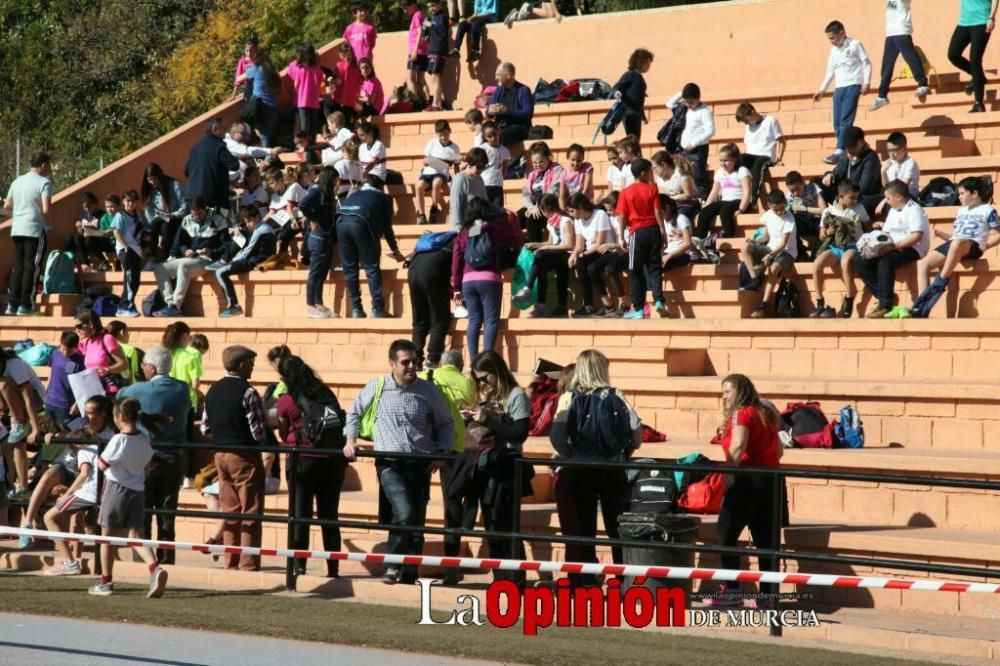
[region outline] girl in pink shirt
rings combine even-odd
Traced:
[[[568,168],[563,171],[560,184],[559,195],[560,207],[565,210],[568,199],[576,193],[583,193],[589,200],[593,200],[594,195],[593,182],[593,167],[590,163],[585,161],[585,148],[579,144],[572,144],[568,149],[567,155],[568,161]]]
[[[334,102],[349,116],[349,120],[353,120],[354,111],[362,81],[362,76],[355,57],[354,52],[349,44],[343,43],[338,50],[341,58],[335,65],[336,76],[339,80],[333,95]]]
[[[369,10],[367,6],[359,3],[354,5],[355,22],[351,23],[345,30],[343,37],[351,46],[358,61],[366,58],[371,60],[377,37],[377,30],[368,20]]]
[[[385,99],[382,84],[376,76],[371,59],[365,58],[359,61],[360,72],[363,78],[360,87],[359,94],[355,108],[361,118],[368,118],[377,115],[384,115]]]
[[[320,88],[324,78],[323,71],[318,64],[316,50],[312,44],[300,44],[296,50],[296,58],[288,65],[288,75],[293,84],[296,94],[296,104],[299,121],[299,129],[307,134],[310,143],[314,142],[322,124],[320,116]]]
[[[244,55],[237,63],[234,81],[233,97],[235,98],[238,94],[240,85],[239,81],[245,73],[247,67],[256,64],[258,44],[255,38],[249,38],[245,44]],[[249,99],[252,95],[247,93],[246,97]]]

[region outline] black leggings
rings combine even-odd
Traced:
[[[426,359],[433,364],[439,363],[446,341],[452,319],[450,302],[451,253],[443,250],[416,254],[411,261],[408,272],[409,294],[412,316],[412,342],[423,356],[425,343],[428,342]]]
[[[725,201],[719,200],[704,207],[699,214],[695,234],[699,238],[705,240],[711,231],[717,217],[721,218],[724,236],[728,238],[736,237],[736,217],[741,203],[739,200]]]
[[[582,302],[586,306],[593,306],[594,300],[594,285],[603,285],[603,281],[601,278],[601,269],[599,261],[604,255],[598,254],[590,254],[579,257],[574,268],[577,277],[580,283],[581,295]],[[603,286],[601,290],[603,293]]]
[[[983,103],[986,79],[983,67],[983,57],[991,35],[986,29],[987,25],[977,25],[975,26],[956,26],[951,39],[948,50],[948,59],[954,66],[972,76],[976,103]],[[964,50],[971,45],[969,59],[964,58]]]
[[[606,296],[608,291],[606,283],[610,283],[614,297],[624,296],[621,284],[621,273],[628,271],[629,257],[626,252],[609,252],[597,256],[599,257],[587,267],[587,272],[592,282],[596,287],[600,296]]]
[[[530,271],[527,284],[529,288],[537,282],[538,288],[538,303],[546,303],[548,287],[548,271],[556,271],[557,295],[557,306],[566,307],[568,300],[568,293],[569,273],[568,262],[569,252],[564,250],[550,250],[542,249],[536,251],[534,262]]]
[[[735,547],[744,528],[748,527],[754,547],[761,549],[770,549],[774,546],[775,526],[774,508],[776,500],[774,481],[771,477],[744,475],[737,475],[732,486],[726,491],[719,515],[717,526],[719,545]],[[741,555],[723,553],[720,557],[723,569],[740,570]],[[759,571],[777,571],[775,558],[758,554]],[[775,584],[761,583],[760,594],[774,594],[777,590]],[[732,591],[738,590],[739,582],[726,582],[727,588]]]
[[[771,163],[771,158],[767,156],[744,154],[742,156],[742,164],[751,172],[752,182],[752,192],[750,201],[752,205],[756,204],[760,197],[761,188],[764,174]]]

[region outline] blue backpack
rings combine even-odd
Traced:
[[[603,134],[605,146],[607,143],[607,137],[615,132],[625,116],[628,110],[624,103],[620,100],[616,100],[612,105],[607,113],[595,131],[592,141],[594,144],[599,134]]]
[[[449,231],[447,232],[425,232],[419,237],[414,250],[416,254],[439,251],[441,250],[450,249],[452,243],[458,232]]]
[[[103,295],[94,300],[93,309],[96,314],[103,317],[115,317],[120,303],[120,298],[115,295]]]
[[[835,421],[833,425],[834,444],[836,448],[864,448],[864,432],[863,423],[857,410],[852,405],[846,405],[839,411],[839,417]]]
[[[614,389],[605,388],[586,393],[574,393],[569,411],[567,425],[567,435],[574,452],[574,457],[613,460],[620,459],[633,445],[633,431],[629,409],[623,400]]]
[[[66,251],[53,250],[49,253],[46,263],[42,281],[42,288],[43,294],[69,294],[80,293],[77,269],[73,253]]]
[[[485,229],[485,225],[477,222],[478,232],[475,236],[470,233],[463,257],[466,264],[477,270],[483,270],[496,266],[496,259],[490,236]]]

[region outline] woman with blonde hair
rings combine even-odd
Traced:
[[[783,451],[778,436],[780,428],[780,416],[770,404],[760,398],[755,387],[749,378],[741,374],[731,374],[722,381],[722,397],[724,421],[720,441],[725,457],[725,465],[778,468]],[[738,474],[727,480],[727,488],[720,511],[717,528],[720,545],[735,547],[744,528],[748,527],[754,546],[766,550],[774,547],[774,506],[778,499],[773,478],[763,475]],[[740,583],[733,581],[721,584],[721,595],[710,600],[713,605],[732,607],[742,605],[742,601],[738,596]],[[740,555],[724,554],[720,556],[723,569],[740,569]],[[760,555],[758,559],[760,571],[777,571],[774,558]],[[769,594],[777,591],[773,584],[761,584],[761,594]]]
[[[549,439],[560,457],[576,460],[624,461],[641,444],[641,423],[635,412],[616,388],[611,385],[608,358],[599,351],[591,349],[580,353],[576,360],[570,393],[561,395]],[[599,503],[608,538],[618,539],[618,517],[625,511],[627,503],[626,469],[605,469],[565,467],[555,471],[554,490],[562,534],[569,536],[595,537],[597,529],[597,511]],[[566,561],[598,563],[595,546],[566,543]],[[597,583],[593,575],[569,574],[573,585],[591,585]],[[620,547],[612,547],[613,560],[621,563],[622,553]]]

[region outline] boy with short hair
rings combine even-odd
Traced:
[[[824,159],[827,164],[837,164],[845,156],[844,131],[854,125],[859,99],[869,89],[872,75],[872,64],[862,44],[858,41],[847,36],[844,24],[834,19],[827,25],[824,32],[832,45],[824,78],[813,99],[819,101],[831,83],[836,80],[833,98],[833,124],[837,142],[836,151]]]
[[[488,121],[482,124],[482,133],[483,143],[477,146],[485,151],[487,158],[487,167],[480,173],[485,187],[487,199],[495,206],[500,208],[504,207],[504,175],[507,170],[511,157],[509,149],[502,145],[502,134],[500,129],[494,121]]]
[[[466,155],[464,161],[465,166],[452,180],[449,196],[450,228],[454,231],[459,231],[463,224],[470,200],[474,197],[484,199],[488,197],[482,174],[488,165],[488,158],[485,150],[481,147],[471,149]]]
[[[684,128],[680,136],[681,149],[680,154],[692,164],[692,176],[701,198],[706,198],[713,185],[708,173],[707,163],[710,140],[714,137],[716,129],[712,110],[701,101],[701,89],[696,83],[690,82],[685,85],[681,91],[668,100],[667,107],[673,109],[682,103],[686,108]]]
[[[663,296],[661,252],[666,235],[664,220],[652,166],[648,160],[638,158],[632,161],[631,170],[635,181],[620,193],[616,211],[621,217],[623,229],[628,229],[630,236],[629,269],[631,288],[632,309],[622,316],[626,319],[645,319],[646,291],[652,291],[655,309],[663,317],[668,316]]]
[[[69,384],[68,376],[84,369],[84,360],[78,349],[79,341],[79,335],[74,331],[65,331],[61,334],[59,347],[53,351],[50,363],[50,375],[49,382],[45,395],[45,413],[61,424],[65,425],[71,420],[70,411],[74,403],[73,394]]]
[[[853,181],[845,180],[838,185],[838,199],[824,210],[820,223],[819,237],[823,242],[813,264],[813,272],[816,295],[816,308],[809,316],[815,318],[834,318],[838,313],[831,307],[827,306],[823,294],[823,268],[840,262],[845,290],[845,297],[840,313],[841,318],[851,318],[856,290],[854,282],[854,258],[857,254],[856,243],[864,231],[864,225],[869,222],[869,216],[864,207],[859,203],[860,189]]]
[[[448,58],[450,31],[448,14],[443,8],[440,0],[428,0],[428,9],[431,15],[425,18],[423,25],[423,30],[427,40],[427,55],[428,59],[427,70],[433,90],[433,98],[432,105],[425,111],[442,111],[444,106],[444,96],[442,75]]]
[[[786,143],[782,129],[776,117],[759,113],[752,104],[744,102],[736,109],[736,121],[746,125],[744,136],[744,152],[742,156],[743,166],[750,170],[752,178],[752,192],[751,201],[755,203],[762,198],[761,187],[764,172],[771,164],[780,164],[785,151]]]
[[[474,108],[466,112],[463,119],[466,126],[473,134],[473,147],[480,147],[486,142],[482,135],[485,118],[481,110]]]
[[[899,180],[908,185],[911,198],[916,199],[919,193],[920,169],[913,157],[909,155],[906,136],[902,132],[896,131],[887,136],[887,160],[882,164],[881,173],[881,179],[883,187],[895,180]],[[880,214],[887,204],[884,198],[876,210],[876,215]]]
[[[939,231],[934,232],[936,236],[947,241],[930,252],[918,265],[918,280],[919,294],[910,313],[915,317],[926,318],[937,301],[947,288],[952,272],[961,261],[972,261],[980,259],[984,252],[1000,243],[1000,220],[995,209],[988,202],[988,191],[981,178],[969,176],[960,182],[958,187],[959,199],[962,206],[955,218],[953,234],[949,235]],[[940,272],[931,283],[930,276],[931,271],[940,267]]]
[[[115,240],[115,246],[119,264],[123,271],[123,291],[116,314],[117,317],[139,317],[140,315],[135,303],[138,291],[143,263],[142,251],[138,238],[140,223],[138,210],[139,194],[134,190],[127,190],[123,196],[122,209],[116,214],[111,226]]]
[[[442,119],[435,122],[436,137],[427,142],[424,153],[424,165],[416,185],[417,195],[418,224],[435,224],[439,222],[438,216],[444,205],[444,191],[453,170],[457,173],[461,157],[461,148],[451,140],[451,130],[449,121]],[[432,201],[429,220],[426,214],[425,196],[430,191]]]
[[[877,97],[870,107],[870,111],[876,111],[889,104],[888,93],[898,55],[902,55],[918,86],[915,95],[920,99],[929,94],[928,80],[923,65],[912,38],[913,28],[911,12],[911,0],[886,0],[886,34],[879,89]]]
[[[815,239],[818,243],[820,217],[827,205],[820,186],[812,181],[806,183],[801,173],[794,170],[786,174],[785,180],[788,209],[792,212],[796,222],[796,235],[799,253],[806,257],[811,252],[804,243],[805,239]]]
[[[277,240],[274,230],[270,225],[261,223],[260,213],[256,207],[246,207],[241,212],[242,220],[250,236],[239,250],[233,254],[228,262],[214,268],[216,277],[226,296],[226,307],[218,316],[225,318],[243,315],[243,310],[239,304],[231,276],[248,273],[276,252]]]
[[[411,18],[408,35],[408,53],[407,64],[408,78],[406,84],[407,88],[414,97],[422,102],[428,98],[428,89],[425,77],[428,67],[428,42],[423,30],[425,15],[415,0],[400,0],[400,6],[403,12]]]
[[[619,168],[622,175],[622,184],[621,189],[623,190],[635,182],[636,178],[630,165],[637,159],[641,158],[640,147],[634,138],[630,136],[626,136],[615,144],[622,163]]]
[[[761,216],[761,222],[765,227],[763,236],[754,241],[747,242],[740,252],[740,258],[752,278],[749,283],[741,287],[740,291],[755,291],[759,289],[766,273],[767,280],[762,300],[756,310],[751,314],[751,318],[762,318],[767,316],[767,305],[776,287],[786,272],[791,269],[797,256],[796,227],[794,218],[787,208],[787,201],[784,193],[779,190],[775,190],[768,194],[768,211]]]

